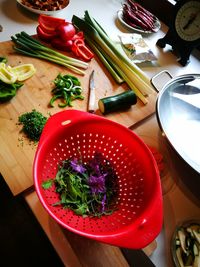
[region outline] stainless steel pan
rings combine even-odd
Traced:
[[[196,171],[200,174],[200,74],[190,74],[186,75],[182,75],[178,77],[168,79],[169,81],[164,84],[158,94],[158,97],[156,105],[156,112],[159,124],[161,129],[164,133],[171,144],[181,157]],[[166,72],[162,72],[152,78],[152,84],[157,88],[157,84],[161,84],[164,76],[166,78]],[[170,76],[168,72],[167,74],[168,78]]]

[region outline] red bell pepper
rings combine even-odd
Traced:
[[[43,30],[44,31],[47,33],[51,33],[57,30],[55,29],[60,25],[65,23],[65,19],[58,18],[49,16],[47,15],[41,14],[38,19],[39,24]]]
[[[84,40],[82,39],[76,39],[73,43],[72,47],[72,51],[76,54],[75,55],[79,57],[85,61],[90,61],[94,56],[93,52],[86,46]]]
[[[77,39],[84,39],[84,33],[81,31],[77,33],[73,36],[72,40],[75,41]]]
[[[71,51],[78,57],[84,60],[85,61],[90,61],[94,56],[94,55],[90,49],[85,45],[84,38],[84,33],[80,31],[76,33],[76,30],[73,24],[65,21],[65,19],[63,19],[41,14],[38,20],[39,24],[37,28],[37,34],[40,39],[46,41],[50,41],[52,46],[57,49],[60,50],[67,51]]]
[[[76,34],[76,30],[74,26],[72,26],[74,25],[68,22],[66,22],[63,24],[58,25],[58,28],[57,26],[56,30],[58,34],[64,41],[71,40],[74,36]]]
[[[51,41],[51,45],[55,48],[59,50],[66,51],[71,51],[71,49],[73,42],[72,40],[63,41],[61,38],[57,37],[55,39],[54,37]]]
[[[83,39],[75,39],[72,46],[72,51],[78,58],[79,56],[78,49],[78,45],[84,45],[85,44]]]
[[[56,32],[48,33],[44,31],[43,30],[40,25],[38,25],[36,31],[37,29],[37,34],[40,39],[45,41],[49,41],[53,39],[57,34]]]

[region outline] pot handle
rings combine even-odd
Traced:
[[[160,72],[152,77],[150,81],[151,81],[151,83],[158,93],[162,88],[163,88],[165,84],[173,78],[172,75],[166,70],[164,70]]]

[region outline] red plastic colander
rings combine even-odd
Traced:
[[[119,124],[102,117],[85,112],[74,110],[67,110],[58,113],[50,117],[45,126],[36,151],[33,168],[35,189],[42,204],[49,214],[61,225],[65,228],[73,232],[98,241],[122,247],[137,249],[143,248],[153,241],[159,233],[161,229],[163,216],[162,205],[162,197],[159,173],[156,163],[150,150],[139,137],[130,130]],[[43,190],[42,185],[43,181],[55,177],[57,170],[58,162],[73,157],[78,157],[80,152],[85,163],[92,158],[95,152],[99,152],[110,162],[118,177],[118,197],[116,202],[117,208],[111,215],[105,215],[99,218],[77,216],[73,211],[57,206],[52,205],[60,199],[58,195],[53,189]]]

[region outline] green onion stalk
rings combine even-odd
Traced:
[[[65,55],[46,46],[41,43],[37,40],[32,37],[25,32],[22,32],[15,35],[16,36],[11,36],[12,41],[15,43],[14,50],[24,55],[42,59],[64,66],[79,74],[83,75],[85,74],[83,70],[81,69],[87,69],[88,67],[88,63],[82,61]]]

